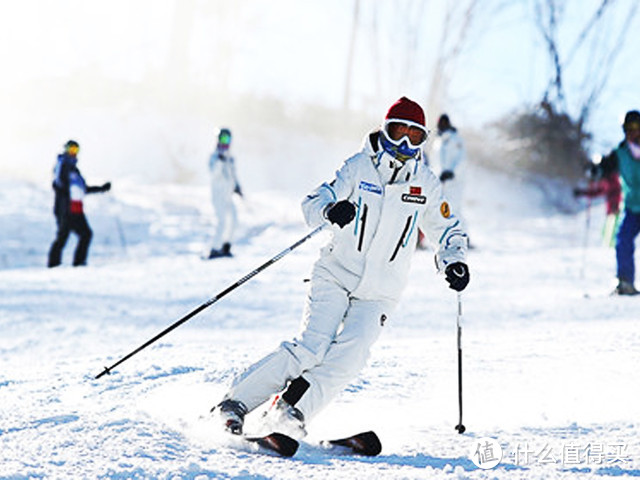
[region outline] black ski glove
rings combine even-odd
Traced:
[[[573,196],[576,197],[589,196],[589,194],[588,190],[583,188],[577,187],[576,186],[573,190]]]
[[[587,179],[591,181],[595,181],[601,179],[602,177],[602,170],[600,166],[596,164],[589,162],[585,170],[585,175]]]
[[[440,181],[443,182],[450,180],[454,178],[454,174],[453,172],[449,170],[446,170],[442,172],[440,176]]]
[[[456,262],[449,265],[445,268],[445,278],[448,283],[450,288],[459,292],[465,289],[468,283],[470,278],[468,266],[464,263],[460,262]]]
[[[342,200],[328,207],[326,211],[326,217],[331,223],[336,224],[341,228],[350,223],[355,216],[356,210],[354,204],[347,200]]]
[[[111,188],[111,184],[110,182],[106,182],[106,183],[102,185],[101,190],[103,192],[108,192]]]

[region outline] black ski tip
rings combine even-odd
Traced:
[[[95,379],[99,379],[100,378],[104,375],[106,374],[110,375],[111,374],[111,370],[107,367],[105,366],[103,371],[96,376]]]
[[[275,441],[278,445],[278,452],[282,455],[286,457],[292,457],[297,451],[299,447],[299,442],[292,438],[286,435],[276,432],[266,437],[267,441],[271,442]]]
[[[299,447],[299,442],[296,440],[282,433],[275,432],[262,437],[244,437],[245,440],[253,443],[257,443],[260,447],[274,452],[285,457],[292,457],[297,451]]]
[[[466,427],[462,424],[460,424],[455,427],[459,434],[463,434],[466,430]]]
[[[382,446],[379,437],[372,431],[369,431],[361,433],[346,438],[335,440],[330,440],[329,443],[335,445],[343,446],[349,448],[356,454],[367,456],[376,456],[382,452]]]

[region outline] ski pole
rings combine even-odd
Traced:
[[[193,310],[178,320],[161,332],[125,356],[109,367],[105,367],[105,369],[94,378],[98,379],[106,374],[110,374],[113,369],[173,330],[216,302],[229,293],[255,276],[259,273],[285,256],[302,244],[321,231],[326,225],[324,223],[290,246],[228,287]]]
[[[587,252],[589,239],[589,235],[591,220],[591,204],[592,202],[591,193],[593,189],[593,181],[589,180],[586,211],[585,212],[585,229],[583,241],[582,255],[580,273],[580,279],[583,280],[585,279],[585,274],[587,259]]]
[[[455,429],[461,434],[465,432],[466,428],[462,422],[463,403],[462,394],[462,352],[461,337],[462,331],[461,327],[462,309],[461,292],[457,292],[457,304],[458,308],[457,317],[457,333],[458,367],[458,390],[459,412],[459,422]]]

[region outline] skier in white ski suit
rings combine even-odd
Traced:
[[[225,256],[231,256],[230,250],[234,232],[237,224],[237,210],[232,198],[234,193],[242,195],[237,177],[234,158],[230,153],[231,133],[229,129],[223,127],[218,134],[218,141],[216,149],[210,157],[209,164],[211,187],[211,194],[215,215],[217,219],[217,224],[209,255],[209,259]]]
[[[274,425],[276,430],[298,438],[305,435],[304,424],[342,390],[366,364],[370,349],[393,311],[406,283],[419,227],[437,248],[436,261],[439,270],[444,271],[451,287],[459,291],[465,288],[470,277],[465,263],[466,235],[441,193],[440,181],[420,158],[421,147],[427,139],[425,116],[421,106],[403,96],[389,110],[382,128],[367,135],[363,149],[344,163],[332,181],[321,185],[304,199],[302,207],[308,225],[313,227],[326,222],[333,224],[333,238],[323,249],[313,269],[301,333],[291,341],[285,341],[275,351],[252,366],[237,378],[223,400],[216,408],[224,426],[233,433],[241,433],[245,414],[267,401],[271,395],[287,390],[274,401],[270,410],[279,421],[290,422],[294,426]]]
[[[437,125],[437,129],[438,137],[435,142],[434,147],[438,154],[440,170],[440,179],[443,185],[443,194],[450,204],[453,211],[455,212],[463,227],[468,234],[467,225],[462,212],[463,196],[465,182],[466,158],[466,150],[462,139],[457,130],[451,123],[449,116],[443,113],[439,118]]]

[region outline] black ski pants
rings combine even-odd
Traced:
[[[50,248],[48,260],[48,267],[54,267],[60,265],[62,254],[70,233],[74,232],[79,238],[74,255],[73,264],[75,266],[86,265],[88,251],[92,236],[92,231],[89,226],[84,213],[76,214],[56,215],[57,229],[56,237]]]

